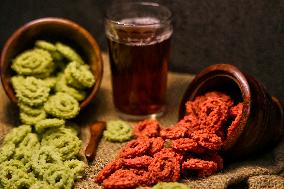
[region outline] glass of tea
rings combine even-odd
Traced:
[[[160,116],[164,113],[166,106],[167,77],[170,52],[170,45],[171,37],[173,32],[171,20],[171,13],[169,9],[157,3],[143,2],[121,2],[112,5],[106,12],[105,27],[106,34],[109,50],[109,58],[111,66],[112,85],[113,95],[113,101],[116,109],[120,117],[127,120],[138,120],[150,118],[155,118]]]

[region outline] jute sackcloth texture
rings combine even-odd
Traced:
[[[256,189],[261,188],[284,189],[284,139],[276,147],[269,152],[265,154],[249,160],[226,165],[224,170],[222,172],[204,179],[184,179],[183,182],[187,183],[190,188],[206,189],[239,188],[243,188]],[[81,111],[79,117],[75,120],[81,127],[85,127],[93,122],[97,120],[107,121],[110,120],[119,119],[115,111],[112,100],[112,96],[109,63],[106,55],[104,55],[104,75],[101,87],[96,97],[90,105],[85,109]],[[177,122],[178,118],[178,109],[181,99],[186,88],[193,78],[193,76],[188,74],[171,73],[171,71],[168,76],[167,112],[159,120],[164,127],[169,127]],[[124,144],[108,142],[102,139],[99,144],[94,161],[90,162],[89,166],[86,170],[86,176],[80,181],[76,182],[75,187],[76,189],[81,188],[91,189],[92,188],[103,188],[94,182],[94,177],[107,163],[115,158],[119,150]],[[12,104],[5,94],[1,84],[0,95],[0,141],[10,128],[19,125],[18,113],[18,109],[16,105]]]

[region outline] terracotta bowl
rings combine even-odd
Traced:
[[[90,65],[92,71],[95,77],[96,81],[95,85],[88,91],[88,95],[80,104],[81,109],[88,105],[95,96],[100,86],[102,78],[103,72],[103,63],[100,50],[95,40],[89,32],[79,25],[69,20],[64,19],[60,18],[51,18],[43,18],[32,21],[24,25],[15,31],[10,37],[5,44],[1,54],[1,80],[5,91],[8,96],[12,102],[17,103],[17,99],[11,84],[10,79],[15,73],[11,70],[11,60],[17,55],[25,50],[33,47],[35,40],[42,39],[54,42],[58,41],[63,42],[73,47],[82,57],[86,63]]]
[[[231,137],[225,139],[223,147],[223,152],[227,160],[237,160],[244,159],[256,154],[264,152],[272,147],[280,140],[284,133],[284,123],[283,106],[279,100],[275,97],[271,97],[263,85],[250,75],[244,73],[234,66],[229,64],[216,64],[206,68],[199,73],[189,85],[182,99],[179,110],[179,119],[186,115],[185,104],[188,100],[194,100],[195,97],[203,94],[209,91],[220,91],[226,93],[233,99],[235,103],[243,102],[243,111],[240,123],[238,127],[234,132]]]

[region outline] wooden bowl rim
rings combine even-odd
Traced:
[[[57,23],[55,24],[63,25],[72,29],[75,29],[84,36],[91,45],[94,52],[97,58],[97,66],[98,72],[96,78],[96,82],[88,96],[84,100],[80,102],[80,108],[82,109],[86,107],[96,95],[100,87],[103,75],[103,60],[102,58],[100,49],[97,43],[93,37],[88,31],[78,24],[68,19],[55,17],[44,17],[46,18],[41,18],[33,20],[19,27],[8,39],[4,45],[3,49],[1,53],[0,62],[1,60],[0,68],[3,68],[5,56],[7,52],[10,47],[18,38],[23,32],[36,25],[46,24],[50,23],[52,24]],[[3,71],[4,70],[0,69],[1,79],[2,84],[5,92],[9,98],[12,102],[17,103],[17,99],[13,90],[12,89],[13,93],[9,92],[10,88],[9,86],[5,84]]]
[[[227,77],[237,84],[241,92],[242,97],[244,105],[243,111],[239,127],[234,133],[232,138],[226,139],[224,142],[224,149],[225,151],[232,147],[236,142],[238,138],[242,133],[245,127],[247,122],[250,115],[251,105],[251,93],[249,85],[247,80],[245,76],[238,68],[231,64],[216,64],[209,66],[204,69],[199,73],[194,78],[185,91],[180,104],[179,109],[179,119],[185,115],[185,102],[189,100],[196,98],[194,92],[200,89],[201,85],[205,83],[204,81],[207,81],[214,78],[218,76],[222,76]]]

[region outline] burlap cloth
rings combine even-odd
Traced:
[[[268,153],[258,157],[249,160],[228,165],[225,168],[222,172],[204,179],[195,180],[189,179],[182,180],[192,188],[208,189],[213,188],[219,189],[226,188],[251,188],[249,189],[263,188],[284,189],[284,139],[282,142]],[[111,86],[109,65],[108,63],[107,56],[104,55],[104,76],[100,90],[94,101],[84,110],[80,114],[76,122],[83,127],[97,120],[101,120],[105,121],[118,118],[114,110],[111,93]],[[176,123],[178,115],[178,108],[183,94],[186,88],[193,78],[192,75],[185,74],[169,73],[167,101],[168,101],[168,110],[165,114],[159,121],[166,126]],[[97,151],[95,160],[88,165],[90,165],[86,172],[86,177],[75,184],[75,188],[102,188],[93,181],[94,175],[111,160],[115,158],[117,151],[121,148],[122,144],[112,143],[102,140],[101,140]],[[16,106],[10,102],[3,90],[2,85],[1,84],[0,95],[0,141],[10,128],[19,124],[18,114],[18,110]]]

